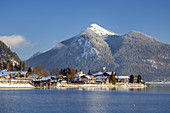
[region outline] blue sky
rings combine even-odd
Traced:
[[[14,51],[24,60],[30,57],[30,56],[38,51],[46,51],[50,49],[58,43],[64,40],[76,35],[87,28],[90,24],[95,23],[118,34],[125,34],[133,30],[139,31],[154,37],[166,43],[170,44],[170,0],[0,0],[0,39],[3,39],[8,46]]]

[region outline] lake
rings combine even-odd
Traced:
[[[170,113],[170,85],[152,85],[144,89],[138,90],[140,89],[126,89],[122,88],[118,89],[103,89],[97,88],[77,89],[23,89],[25,90],[17,89],[0,89],[0,113]]]

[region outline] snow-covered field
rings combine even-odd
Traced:
[[[34,88],[34,86],[28,83],[22,84],[14,84],[4,83],[0,83],[0,88]]]

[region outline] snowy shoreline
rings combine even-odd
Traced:
[[[54,88],[143,88],[147,87],[146,85],[142,84],[135,84],[137,83],[133,84],[118,84],[114,85],[108,84],[110,85],[104,84],[61,84],[59,83],[55,86],[51,86],[52,90]],[[28,83],[20,84],[16,84],[4,83],[0,83],[0,89],[7,89],[5,88],[16,89],[17,87],[17,89],[19,88],[26,89],[30,88],[29,89],[31,88],[32,89],[36,88],[34,89],[41,89],[40,87],[36,87]],[[48,88],[44,88],[42,89],[46,89]]]
[[[22,84],[16,84],[4,83],[0,83],[0,88],[34,88],[34,86],[28,83]]]
[[[146,85],[142,84],[138,84],[134,83],[136,84],[118,84],[114,85],[100,84],[63,84],[65,85],[61,84],[57,84],[57,87],[61,87],[74,88],[83,88],[90,87],[103,88],[103,87],[114,88],[122,87],[127,88],[143,88],[148,87]]]

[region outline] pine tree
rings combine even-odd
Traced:
[[[63,69],[61,69],[59,73],[61,75],[63,75]]]
[[[22,61],[22,66],[24,72],[26,69],[25,63],[26,62]]]
[[[116,82],[116,78],[113,71],[112,70],[111,79],[112,84],[114,84],[115,86]]]
[[[137,83],[141,83],[141,75],[138,75],[138,78]]]
[[[76,73],[77,73],[75,68],[73,67],[75,66],[72,66],[71,73],[71,78],[73,81],[74,83]]]
[[[134,83],[134,75],[132,73],[130,76],[129,83]]]
[[[67,78],[67,83],[69,83],[71,77],[69,73],[66,74]]]
[[[2,60],[0,63],[0,68],[1,70],[4,69],[3,62]]]
[[[32,71],[31,67],[29,67],[28,70],[29,73],[33,72]]]
[[[3,62],[3,69],[6,69],[7,67],[5,62]]]
[[[90,70],[89,69],[88,75],[92,75]]]
[[[22,65],[22,61],[20,61],[19,70],[20,71],[22,71],[23,70]]]
[[[100,70],[96,70],[96,73],[100,72],[98,71]]]
[[[107,68],[107,72],[109,72],[109,68]]]
[[[7,60],[7,68],[9,72],[10,70],[10,60]]]

